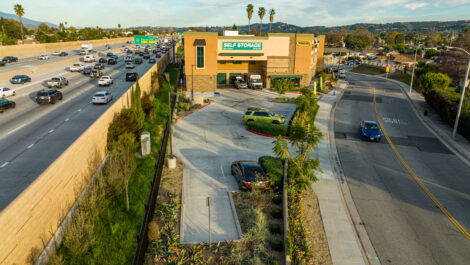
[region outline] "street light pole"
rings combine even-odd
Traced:
[[[194,70],[193,70],[195,66],[196,65],[192,64],[191,71],[192,75],[191,73],[192,80],[191,97],[191,104],[193,103],[194,99],[194,94],[193,90],[194,86]]]
[[[414,74],[416,66],[416,63],[417,51],[420,45],[418,45],[415,50],[414,62],[413,67],[411,80],[410,85],[410,89],[409,93],[411,96],[413,83],[414,78]]]
[[[386,79],[388,79],[388,75],[390,71],[390,51],[388,54],[388,59],[387,63],[388,71],[386,73]]]

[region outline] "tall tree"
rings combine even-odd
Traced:
[[[249,21],[248,28],[249,26],[248,30],[248,34],[250,31],[250,26],[253,12],[254,8],[255,7],[251,4],[248,4],[246,9]]]
[[[122,28],[121,27],[121,24],[118,24],[118,29]]]
[[[266,9],[264,7],[260,7],[258,11],[258,14],[260,18],[261,23],[260,24],[260,35],[262,35],[262,31],[263,19],[266,13]]]
[[[23,31],[22,16],[24,15],[24,11],[23,7],[19,4],[15,4],[14,6],[14,10],[16,14],[19,18],[21,33],[22,44],[24,44],[24,36]]]
[[[6,38],[5,33],[5,21],[3,17],[3,15],[0,19],[0,25],[2,32],[2,46],[5,38]]]
[[[274,20],[275,11],[272,7],[269,12],[270,18],[269,32],[271,33],[271,24],[272,24]]]

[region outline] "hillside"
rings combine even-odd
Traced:
[[[52,23],[46,22],[42,22],[33,20],[23,17],[22,20],[23,23],[26,28],[37,28],[39,24],[44,23],[48,25],[50,27],[58,28],[58,25]],[[13,19],[18,21],[19,20],[17,15],[6,13],[0,11],[0,17],[2,17],[5,19]]]

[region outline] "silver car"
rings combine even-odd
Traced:
[[[130,62],[127,62],[125,66],[126,69],[133,69],[135,67],[134,63]]]
[[[101,92],[96,92],[94,96],[92,98],[92,103],[95,104],[106,104],[113,99],[113,97],[110,92],[106,91],[99,91]]]

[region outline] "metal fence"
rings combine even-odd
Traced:
[[[164,131],[162,138],[157,160],[153,176],[153,179],[151,183],[151,187],[145,207],[145,213],[143,218],[139,235],[137,237],[137,246],[135,251],[134,258],[132,264],[135,265],[143,265],[145,258],[145,254],[147,250],[148,244],[148,225],[152,220],[159,191],[164,163],[170,132],[170,115],[167,119]],[[171,103],[170,107],[171,111],[171,116],[173,116],[176,99],[176,94],[173,94],[171,98]],[[176,80],[174,92],[176,92],[178,86],[179,76],[181,72],[181,68]]]

